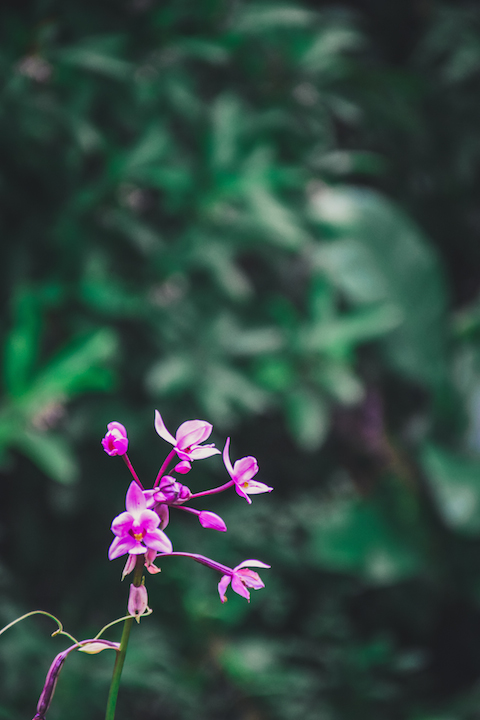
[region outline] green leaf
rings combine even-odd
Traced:
[[[380,585],[393,583],[410,577],[420,569],[420,557],[405,535],[398,530],[380,504],[374,499],[349,498],[332,500],[324,504],[313,539],[312,551],[315,559],[320,565],[328,569],[359,574]]]
[[[13,327],[7,335],[4,348],[4,361],[3,366],[5,387],[8,393],[13,396],[19,396],[24,392],[31,380],[35,366],[38,361],[40,336],[42,325],[41,306],[38,296],[32,291],[26,288],[19,288],[14,299],[13,322]]]
[[[70,484],[76,481],[78,477],[78,471],[72,451],[65,438],[51,433],[45,434],[25,430],[15,435],[14,444],[42,470],[47,476],[56,481],[65,484]]]
[[[318,386],[328,392],[331,397],[343,404],[351,405],[360,402],[364,395],[364,390],[362,384],[355,374],[350,366],[339,358],[331,358],[325,357],[320,359],[316,365],[311,368],[310,373],[311,379],[315,381]]]
[[[169,148],[169,144],[171,140],[165,128],[156,123],[150,126],[139,140],[134,148],[128,152],[124,162],[123,170],[126,176],[130,175],[135,176],[135,172],[144,166],[156,163],[162,159]]]
[[[278,4],[271,6],[261,3],[240,6],[241,11],[233,24],[233,29],[237,32],[247,33],[251,34],[264,33],[269,30],[283,28],[290,30],[297,27],[302,28],[307,26],[317,18],[314,13],[294,5]]]
[[[213,170],[219,170],[224,169],[233,165],[237,156],[239,137],[244,121],[242,117],[242,108],[240,102],[235,96],[229,95],[222,95],[215,100],[212,107],[212,127],[210,160]]]
[[[174,355],[161,360],[150,369],[145,379],[146,385],[150,393],[154,395],[161,395],[179,390],[182,390],[191,385],[195,376],[195,368],[193,360],[191,357],[180,355]]]
[[[325,322],[319,322],[312,326],[304,326],[299,333],[299,342],[303,351],[307,352],[329,350],[335,352],[337,348],[349,347],[384,335],[401,324],[402,316],[400,309],[392,304],[380,304],[362,308],[355,312],[339,316],[333,320]]]
[[[275,245],[292,250],[297,249],[308,241],[308,234],[301,226],[300,219],[293,213],[291,209],[277,199],[267,187],[262,185],[251,185],[246,192],[246,199],[256,224],[263,229],[267,238]]]
[[[325,438],[329,428],[329,413],[326,401],[312,390],[299,389],[286,395],[286,412],[288,425],[295,440],[300,447],[311,452],[320,448]]]
[[[198,381],[198,395],[206,411],[216,422],[228,425],[235,421],[238,409],[254,413],[263,412],[269,403],[269,395],[237,369],[222,363],[215,363],[211,362],[206,372]]]
[[[422,452],[422,463],[429,480],[429,484],[436,502],[439,511],[446,525],[453,529],[466,534],[478,534],[480,530],[480,461],[460,456],[430,443]]]
[[[122,44],[122,37],[116,36],[101,35],[93,37],[84,38],[77,44],[63,49],[56,54],[61,62],[100,74],[112,79],[123,80],[130,79],[134,65],[117,57]]]
[[[324,73],[330,71],[338,71],[341,66],[339,63],[341,56],[347,51],[355,50],[361,47],[364,43],[363,36],[357,31],[350,28],[338,26],[339,27],[327,27],[322,29],[308,48],[301,59],[301,64],[307,72]]]
[[[99,374],[99,366],[113,358],[117,345],[115,333],[108,329],[102,329],[72,343],[58,354],[37,377],[34,383],[22,400],[22,407],[30,414],[36,414],[48,403],[56,399],[63,400],[81,391],[96,389],[104,389],[109,376],[102,372]]]
[[[373,191],[345,187],[332,189],[323,189],[315,194],[312,201],[312,216],[334,231],[340,239],[335,243],[321,246],[316,257],[317,264],[329,274],[332,281],[355,303],[362,303],[386,299],[401,311],[403,322],[383,340],[391,364],[409,376],[433,386],[441,384],[446,376],[446,340],[444,330],[446,306],[446,289],[439,261],[433,249],[413,222],[388,200]]]

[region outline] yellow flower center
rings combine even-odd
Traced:
[[[136,541],[142,541],[143,539],[144,533],[142,532],[138,533],[133,533],[133,536]]]

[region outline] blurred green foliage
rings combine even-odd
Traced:
[[[218,446],[231,434],[233,459],[253,453],[273,494],[256,498],[250,508],[235,495],[211,501],[229,524],[226,538],[176,516],[168,529],[176,550],[196,550],[233,565],[250,556],[273,564],[250,607],[238,596],[220,606],[214,573],[177,558],[148,583],[153,614],[133,634],[117,716],[169,720],[306,720],[385,717],[412,720],[472,720],[478,717],[480,658],[480,298],[479,130],[480,10],[470,2],[333,2],[92,0],[7,0],[0,11],[0,103],[1,349],[0,451],[2,492],[0,508],[0,620],[5,623],[36,606],[56,613],[75,636],[88,637],[124,611],[126,587],[119,585],[120,564],[107,562],[111,518],[122,508],[129,475],[120,461],[105,457],[99,444],[107,422],[116,419],[129,427],[130,457],[141,477],[153,479],[167,450],[153,431],[153,409],[158,406],[170,429],[194,416],[213,422]],[[31,717],[51,659],[64,647],[43,619],[31,619],[2,636],[0,643],[0,718]],[[113,658],[107,654],[69,656],[48,718],[102,718]],[[199,490],[225,480],[216,458],[197,465],[191,483]]]

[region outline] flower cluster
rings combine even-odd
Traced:
[[[121,423],[109,422],[102,446],[109,456],[121,455],[134,478],[126,492],[126,509],[114,519],[111,528],[115,537],[110,546],[108,556],[110,560],[129,554],[122,577],[133,571],[138,562],[142,562],[149,573],[153,574],[159,572],[154,560],[167,556],[181,556],[188,557],[221,573],[218,589],[221,601],[226,602],[226,591],[230,583],[234,592],[250,600],[249,588],[259,589],[265,586],[257,573],[249,567],[269,568],[270,566],[258,560],[247,560],[232,568],[195,553],[173,551],[172,543],[163,530],[168,526],[171,507],[197,516],[201,526],[223,532],[227,530],[226,524],[220,516],[210,511],[196,509],[189,504],[192,500],[224,491],[233,486],[237,493],[251,503],[250,495],[271,492],[272,488],[254,479],[258,472],[257,460],[250,456],[239,459],[232,465],[229,454],[230,438],[227,438],[223,452],[223,460],[230,480],[218,487],[194,493],[174,476],[189,474],[193,461],[221,454],[213,443],[205,444],[213,429],[210,423],[199,420],[190,420],[180,425],[174,437],[167,429],[160,413],[155,411],[155,428],[159,436],[173,446],[162,465],[151,488],[146,489],[138,477],[127,455],[128,444],[127,431]],[[131,585],[129,613],[138,618],[147,606],[147,596],[145,587]]]

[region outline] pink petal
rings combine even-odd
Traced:
[[[128,439],[125,437],[116,438],[115,445],[118,455],[123,455],[127,452],[128,448]]]
[[[173,437],[167,429],[159,412],[156,409],[155,414],[155,428],[157,433],[165,440],[175,446],[177,440]]]
[[[160,530],[164,530],[167,526],[169,522],[169,510],[168,506],[164,504],[161,504],[156,506],[155,510],[160,518]]]
[[[218,584],[218,590],[222,604],[223,603],[225,602],[227,598],[226,599],[225,593],[231,581],[231,577],[228,575],[224,575]]]
[[[246,560],[241,563],[234,568],[234,572],[242,568],[249,567],[256,567],[267,568],[267,569],[271,568],[271,566],[258,560],[252,559],[248,560]]]
[[[253,503],[252,502],[248,495],[243,488],[239,484],[235,483],[235,487],[237,494],[246,499],[249,504]]]
[[[188,452],[188,457],[192,460],[198,460],[210,457],[216,454],[220,454],[220,451],[214,447],[214,444],[206,444],[208,445],[194,447]],[[181,457],[182,450],[177,450],[177,454]],[[184,455],[187,455],[185,452]]]
[[[147,490],[143,491],[145,497],[146,503],[147,508],[151,508],[155,505],[154,494],[156,493],[156,489],[150,489],[152,490]]]
[[[210,423],[198,420],[191,420],[181,424],[176,433],[176,444],[179,449],[184,449],[200,443],[207,439],[211,434],[213,427]]]
[[[118,536],[122,536],[128,534],[132,526],[134,519],[132,515],[128,512],[121,512],[113,521],[111,527],[113,533]]]
[[[117,430],[120,434],[122,436],[126,438],[127,438],[127,433],[126,428],[120,423],[115,421],[108,423],[107,428],[110,432],[111,431]]]
[[[136,565],[136,557],[133,555],[129,554],[122,574],[122,580],[123,582],[124,578],[134,570]]]
[[[154,561],[156,558],[157,554],[156,550],[148,549],[145,555],[145,566],[151,565]]]
[[[236,461],[233,468],[233,472],[237,482],[243,482],[251,480],[258,472],[258,466],[256,458],[249,456],[240,459]]]
[[[170,540],[163,531],[159,530],[154,530],[154,531],[146,533],[143,539],[143,541],[147,547],[155,550],[162,553],[170,553],[174,550],[172,544]]]
[[[138,517],[138,521],[141,526],[144,530],[148,532],[153,531],[157,528],[160,522],[160,519],[156,512],[147,509],[142,511]]]
[[[120,435],[118,431],[113,432],[109,431],[101,441],[103,447],[106,453],[111,456],[120,455],[124,455],[128,448],[128,439]]]
[[[231,581],[232,583],[232,589],[238,594],[250,601],[250,594],[247,588],[239,578],[234,574]]]
[[[129,550],[130,555],[131,554],[138,555],[146,553],[147,549],[140,541],[135,541],[135,543],[134,547]]]
[[[272,492],[273,488],[266,485],[266,484],[253,480],[248,481],[248,487],[244,490],[249,494],[258,494],[266,492]]]
[[[223,452],[223,460],[226,467],[228,473],[232,479],[235,479],[234,474],[233,468],[230,460],[229,455],[230,438],[227,438]]]
[[[249,569],[243,568],[245,569],[238,570],[237,573],[238,577],[243,581],[246,586],[251,587],[255,589],[260,589],[266,586],[265,585],[257,573]]]
[[[161,572],[161,569],[156,566],[152,563],[150,564],[145,566],[148,573],[153,574],[151,575]]]
[[[136,541],[129,535],[123,537],[115,537],[110,546],[108,553],[108,558],[112,560],[117,558],[132,550],[132,548],[136,545]]]
[[[224,532],[227,530],[227,526],[221,517],[214,513],[209,511],[201,511],[198,517],[201,525],[205,528],[209,528]]]
[[[133,480],[128,489],[126,497],[126,507],[127,511],[133,514],[138,516],[140,512],[146,509],[146,500],[144,495],[142,491],[136,482]]]

